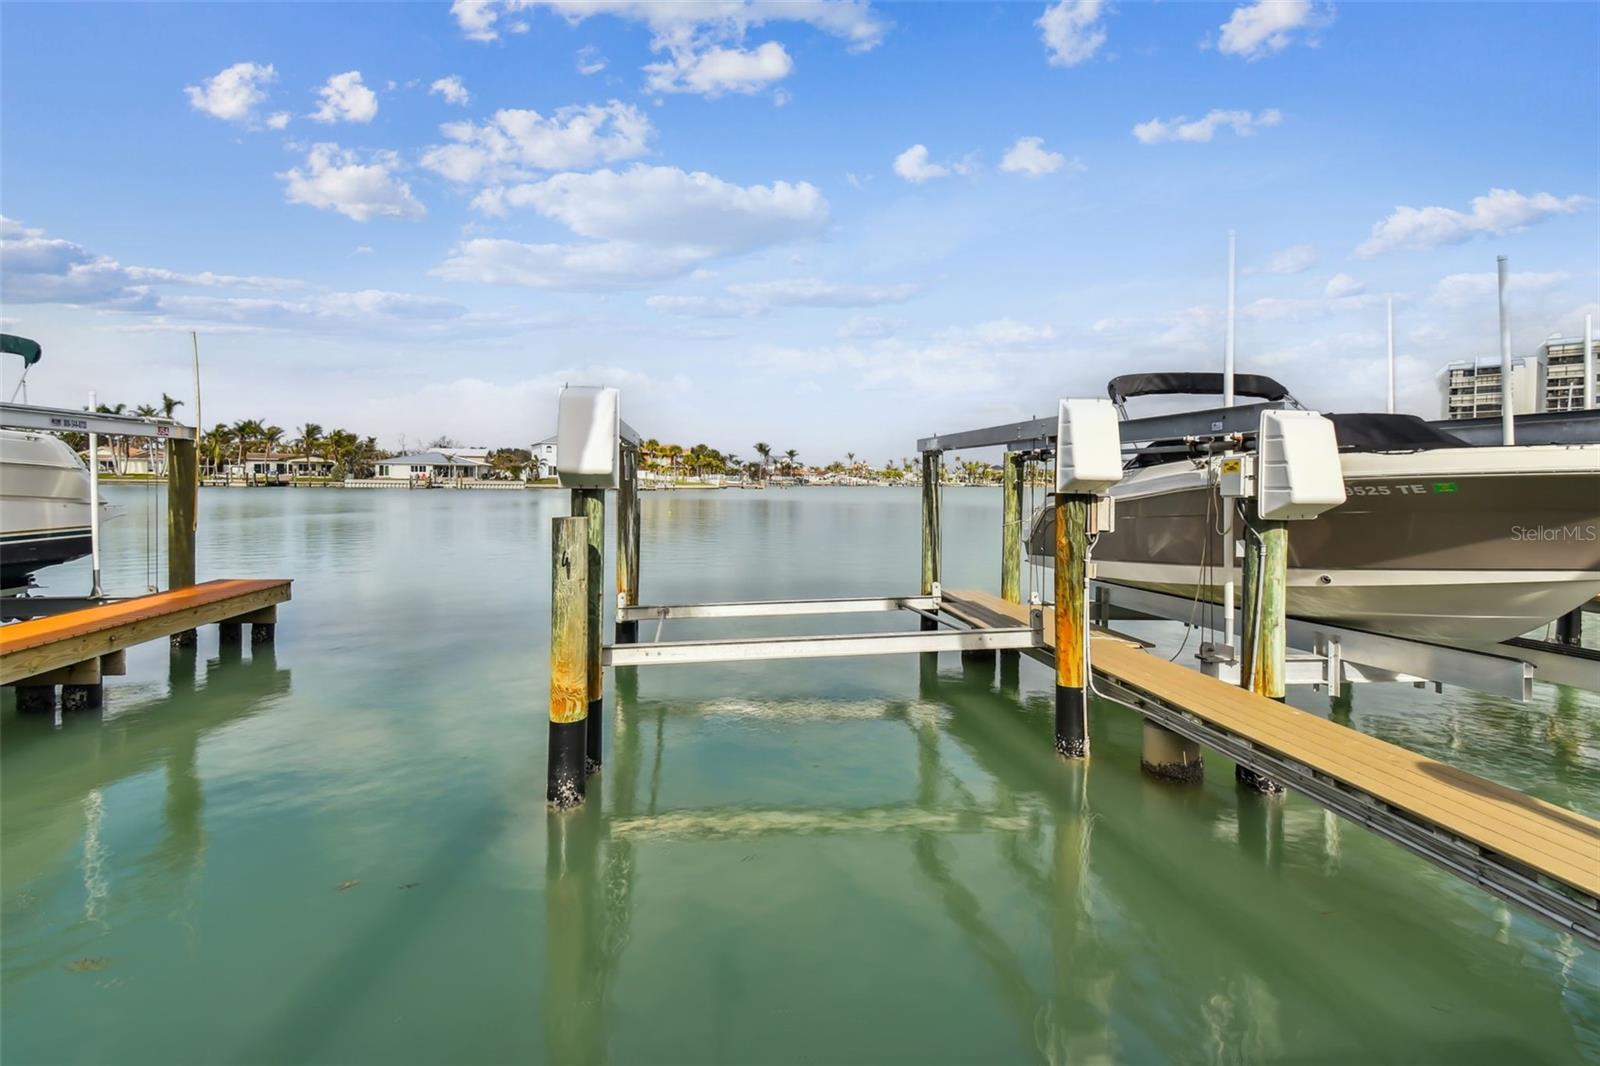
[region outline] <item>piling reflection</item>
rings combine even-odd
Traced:
[[[110,686],[104,707],[65,715],[60,727],[31,716],[11,715],[4,724],[6,744],[0,754],[0,828],[4,835],[0,879],[6,896],[60,863],[61,854],[85,847],[85,871],[91,871],[88,897],[102,900],[119,886],[106,884],[103,866],[90,860],[96,848],[96,827],[108,816],[106,795],[116,783],[160,767],[166,776],[162,835],[153,852],[136,862],[143,888],[161,895],[177,877],[188,886],[176,917],[185,928],[190,928],[205,849],[204,792],[197,760],[204,738],[216,730],[256,714],[290,691],[291,671],[278,668],[272,648],[262,646],[245,662],[229,662],[224,656],[206,661],[200,681],[193,650],[172,653],[166,689],[152,685],[131,699]]]

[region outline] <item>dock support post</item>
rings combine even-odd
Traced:
[[[1574,647],[1581,647],[1583,607],[1579,607],[1556,619],[1556,643]]]
[[[198,482],[198,454],[195,440],[169,439],[165,441],[167,452],[167,544],[168,590],[176,590],[194,585],[196,576],[195,541]],[[171,635],[171,645],[175,648],[194,648],[197,643],[197,632],[191,629]]]
[[[1057,492],[1054,497],[1056,539],[1055,548],[1055,603],[1054,612],[1056,675],[1055,698],[1055,744],[1057,753],[1066,758],[1084,758],[1089,754],[1086,691],[1088,633],[1084,622],[1087,581],[1087,532],[1092,496]]]
[[[583,515],[587,520],[587,548],[585,553],[587,572],[587,736],[585,761],[586,773],[598,772],[602,763],[602,729],[603,681],[602,658],[605,510],[603,489],[574,489],[572,497],[572,510],[575,515]]]
[[[638,480],[639,453],[636,447],[622,446],[619,457],[619,479],[617,497],[617,545],[616,578],[617,602],[619,607],[637,606],[639,601],[640,526]],[[629,644],[638,642],[638,623],[634,621],[619,621],[615,625],[615,640],[617,644]]]
[[[53,713],[55,708],[55,687],[51,685],[33,685],[21,684],[14,687],[17,711],[24,714]]]
[[[1282,702],[1285,697],[1286,659],[1286,614],[1288,531],[1287,522],[1257,520],[1250,523],[1251,541],[1245,559],[1245,612],[1242,639],[1241,684],[1257,694]],[[1282,793],[1284,786],[1243,766],[1237,766],[1236,777],[1240,783],[1261,792]]]
[[[585,795],[588,700],[588,668],[589,569],[588,565],[589,523],[585,516],[553,518],[552,525],[552,555],[549,726],[547,784],[547,802],[562,809],[583,803]]]
[[[933,596],[941,583],[940,478],[942,466],[942,451],[928,451],[921,453],[922,473],[922,526],[920,591],[923,596]],[[921,631],[931,631],[938,626],[932,619],[922,618],[920,627]]]
[[[1199,744],[1146,719],[1143,724],[1141,767],[1145,772],[1162,779],[1185,782],[1202,780],[1204,769],[1203,758]]]
[[[1022,452],[1007,452],[1003,458],[1002,487],[1002,523],[1001,597],[1008,603],[1021,604],[1023,503],[1025,460]],[[1020,652],[1004,650],[999,656],[1001,683],[1004,689],[1009,676],[1014,690],[1020,661]]]

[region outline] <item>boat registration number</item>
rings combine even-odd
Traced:
[[[1447,493],[1456,491],[1454,483],[1439,483],[1431,486],[1425,483],[1407,483],[1388,485],[1356,484],[1347,486],[1348,494],[1354,496],[1379,496],[1427,494],[1431,492]]]

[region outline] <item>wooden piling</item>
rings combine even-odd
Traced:
[[[638,448],[623,446],[619,458],[619,480],[617,496],[617,545],[616,578],[617,604],[619,608],[639,605],[640,523],[638,483]],[[617,620],[615,628],[615,640],[617,644],[636,643],[638,638],[638,622]]]
[[[586,772],[592,773],[600,769],[602,762],[602,729],[603,679],[602,658],[605,509],[603,489],[576,489],[572,495],[572,510],[575,515],[583,515],[587,520],[587,692],[588,702],[587,715]]]
[[[167,453],[167,543],[168,589],[175,590],[194,586],[196,577],[195,542],[198,482],[198,455],[195,441],[168,438],[165,442]],[[193,648],[197,642],[197,632],[192,629],[172,634],[171,643],[174,648]]]
[[[1245,589],[1240,665],[1242,686],[1259,695],[1282,702],[1285,697],[1286,667],[1286,612],[1288,531],[1286,522],[1262,520],[1252,517],[1243,573]],[[1284,785],[1238,765],[1235,776],[1241,784],[1260,792],[1281,794]]]
[[[1087,580],[1087,529],[1092,497],[1080,494],[1057,493],[1054,497],[1055,521],[1055,596],[1054,605],[1056,677],[1055,700],[1055,742],[1057,753],[1066,758],[1083,758],[1089,754],[1086,695],[1088,634],[1084,623]]]
[[[1021,592],[1023,523],[1024,459],[1021,452],[1007,452],[1003,462],[1002,501],[1003,530],[1002,538],[1001,597],[1008,602],[1021,604]]]
[[[940,477],[942,466],[942,451],[929,451],[921,453],[922,469],[922,491],[921,594],[925,596],[933,595],[941,580]],[[920,629],[928,631],[936,628],[937,623],[928,618],[922,618]]]
[[[1200,745],[1166,729],[1146,718],[1143,724],[1141,756],[1141,769],[1150,775],[1167,780],[1186,782],[1202,780],[1204,767]]]
[[[582,803],[585,796],[588,699],[589,589],[589,520],[582,516],[553,518],[552,523],[552,550],[549,727],[547,801],[562,809]]]

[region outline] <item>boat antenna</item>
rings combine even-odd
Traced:
[[[1499,309],[1501,372],[1501,403],[1502,445],[1509,446],[1514,444],[1514,421],[1511,344],[1511,338],[1506,295],[1508,264],[1507,256],[1497,256],[1498,299]]]
[[[1585,314],[1584,353],[1583,367],[1584,377],[1582,396],[1584,410],[1594,409],[1596,405],[1596,374],[1593,327],[1593,314]]]
[[[98,599],[104,596],[101,577],[98,448],[98,434],[92,430],[88,434],[90,484],[90,530],[92,577],[90,598]],[[88,408],[92,418],[97,408],[97,395],[92,389],[89,394]]]
[[[1226,320],[1223,384],[1224,407],[1234,407],[1235,335],[1235,281],[1236,247],[1235,230],[1229,229],[1228,235],[1227,313]]]
[[[1394,414],[1396,407],[1396,373],[1394,335],[1393,302],[1392,295],[1386,299],[1387,333],[1387,413]]]

